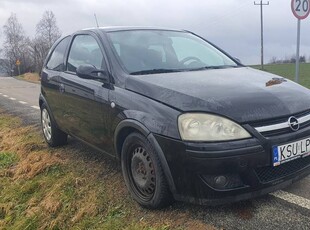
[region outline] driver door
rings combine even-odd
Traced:
[[[109,141],[111,120],[110,112],[109,93],[109,87],[98,80],[89,80],[79,78],[76,74],[76,69],[79,65],[90,64],[94,66],[98,69],[106,70],[106,64],[104,60],[104,51],[99,39],[94,34],[76,34],[73,39],[68,54],[66,69],[61,80],[61,86],[63,89],[63,98],[64,110],[63,117],[66,122],[66,131],[70,134],[85,141],[90,144],[103,150],[106,150],[105,147]]]

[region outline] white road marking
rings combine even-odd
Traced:
[[[22,104],[27,104],[27,102],[21,101],[18,102]]]
[[[15,101],[17,99],[15,98],[11,97],[8,99]]]
[[[7,95],[2,95],[7,98],[9,96]]]
[[[30,106],[35,109],[40,110],[40,107],[36,106]]]
[[[284,191],[281,190],[270,194],[271,195],[278,198],[283,200],[292,204],[294,204],[306,209],[310,210],[310,200],[307,199]]]

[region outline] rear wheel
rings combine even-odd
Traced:
[[[52,147],[60,146],[66,144],[67,142],[67,137],[68,135],[59,129],[57,127],[55,123],[50,115],[50,113],[46,105],[44,104],[42,104],[41,109],[41,124],[44,137],[47,143]]]
[[[173,200],[170,190],[157,154],[150,142],[142,135],[138,133],[131,133],[125,140],[123,146],[121,159],[123,175],[128,189],[133,198],[143,207],[154,209],[164,207],[170,204]]]

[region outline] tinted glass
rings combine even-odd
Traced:
[[[48,62],[46,66],[49,69],[57,71],[64,71],[64,57],[66,49],[70,39],[70,37],[66,37],[58,44],[52,53]]]
[[[116,31],[108,33],[109,38],[115,50],[115,54],[121,63],[129,73],[133,74],[138,72],[152,70],[171,70],[190,71],[205,68],[225,68],[236,67],[237,65],[233,60],[204,40],[196,36],[186,32],[151,30],[132,30],[128,31]]]
[[[178,61],[183,62],[185,63],[183,64],[190,64],[191,60],[193,65],[196,59],[197,60],[201,61],[201,63],[195,63],[199,68],[199,64],[205,64],[205,66],[212,66],[231,65],[235,65],[231,61],[224,58],[217,50],[210,46],[200,42],[198,42],[194,39],[190,39],[182,37],[172,37],[172,46],[176,54]],[[189,61],[184,61],[187,60]]]
[[[72,44],[69,55],[68,60],[67,70],[72,72],[76,72],[76,68],[81,65],[86,64],[90,64],[94,66],[98,69],[103,69],[102,64],[103,59],[103,55],[99,46],[96,40],[92,36],[88,35],[80,35],[76,36]]]

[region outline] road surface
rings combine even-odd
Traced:
[[[186,210],[192,214],[194,218],[209,224],[211,224],[218,228],[227,229],[310,229],[310,175],[308,177],[282,191],[279,191],[261,198],[229,205],[214,207],[205,207],[176,203],[174,208]],[[22,118],[25,124],[36,125],[38,128],[40,124],[40,111],[38,105],[38,99],[40,91],[40,85],[19,80],[9,77],[0,77],[0,107],[6,111]],[[73,142],[78,150],[80,143]],[[87,155],[94,150],[89,149]]]
[[[26,124],[30,124],[39,125],[40,119],[40,115],[39,104],[38,100],[40,92],[40,85],[38,84],[30,83],[25,81],[17,80],[11,77],[0,77],[0,107],[8,111],[12,114],[21,116]]]

